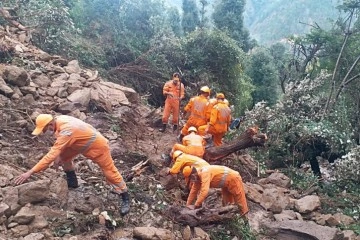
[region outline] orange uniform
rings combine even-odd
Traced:
[[[199,135],[194,132],[193,132],[184,137],[182,140],[182,144],[175,144],[173,147],[170,155],[177,150],[179,150],[185,153],[200,157],[202,158],[205,151],[205,148],[206,142],[203,137]]]
[[[190,116],[185,125],[182,129],[181,134],[183,135],[187,135],[188,133],[188,129],[191,125],[197,128],[202,125],[206,124],[207,120],[206,119],[206,112],[208,104],[208,100],[205,96],[201,95],[200,95],[190,99],[189,103],[185,106],[184,110],[187,112],[190,112]]]
[[[231,109],[227,106],[225,102],[221,101],[219,101],[212,109],[209,124],[208,122],[209,128],[207,132],[213,136],[214,145],[219,147],[222,143],[222,139],[228,130],[229,125],[230,127],[231,119]],[[208,127],[207,125],[204,125],[199,127],[199,133],[204,133],[206,128]]]
[[[198,176],[199,180],[191,180],[191,189],[187,201],[187,206],[191,205],[196,198],[195,207],[200,207],[207,196],[210,188],[222,188],[222,195],[223,205],[232,204],[236,203],[239,206],[241,215],[245,215],[249,211],[244,191],[242,179],[239,173],[229,168],[224,166],[214,165],[211,165],[200,168],[197,168]]]
[[[175,85],[174,80],[168,80],[170,81],[166,82],[163,88],[163,93],[166,97],[164,111],[162,120],[163,124],[167,124],[171,112],[173,116],[172,121],[173,124],[176,125],[178,124],[180,108],[179,101],[184,98],[184,85],[178,81]]]
[[[109,150],[108,140],[104,137],[90,125],[76,118],[70,116],[62,115],[55,118],[55,128],[54,132],[56,139],[56,141],[47,154],[32,168],[33,172],[38,172],[45,169],[58,158],[65,171],[70,170],[74,170],[74,166],[73,159],[79,154],[81,154],[95,162],[102,170],[108,182],[112,184],[116,191],[120,193],[127,191],[127,187],[121,175],[115,166]]]
[[[210,164],[201,158],[189,154],[183,153],[177,157],[175,162],[171,169],[169,171],[170,174],[178,174],[184,167],[189,166],[193,166],[197,168],[200,168],[206,166],[210,166]]]

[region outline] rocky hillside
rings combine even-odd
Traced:
[[[176,142],[176,134],[171,132],[159,133],[156,129],[156,122],[160,117],[161,111],[142,104],[141,97],[132,89],[106,81],[100,77],[97,71],[80,67],[77,61],[50,55],[32,46],[26,33],[10,27],[0,27],[0,126],[0,239],[12,240],[71,239],[199,239],[210,239],[209,233],[221,230],[223,223],[187,226],[179,221],[168,211],[174,207],[180,208],[185,204],[186,190],[177,182],[182,180],[180,175],[171,190],[165,189],[163,183],[161,153],[166,152]],[[258,239],[317,239],[321,240],[360,239],[351,231],[341,231],[338,226],[346,226],[354,223],[354,219],[342,213],[328,214],[322,210],[323,200],[317,194],[316,189],[306,192],[299,192],[291,188],[291,179],[279,172],[272,172],[263,178],[248,173],[256,172],[257,163],[247,154],[227,158],[224,162],[240,171],[246,181],[246,191],[251,210],[249,216],[251,229],[257,233]],[[131,196],[131,213],[122,219],[119,214],[118,196],[112,193],[98,167],[82,157],[77,158],[77,170],[81,187],[69,191],[63,173],[50,168],[43,172],[35,175],[25,185],[13,186],[12,179],[33,166],[47,151],[53,140],[49,135],[34,137],[30,134],[34,127],[34,120],[39,113],[67,114],[80,118],[93,125],[109,139],[114,159],[118,167],[127,181]],[[220,207],[219,191],[213,191],[212,196],[206,201],[207,206]],[[238,232],[227,232],[229,239],[241,239]],[[239,163],[235,165],[235,157]]]

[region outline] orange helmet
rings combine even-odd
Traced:
[[[185,178],[187,178],[191,175],[192,169],[193,168],[189,166],[185,166],[187,167],[184,167],[182,172]]]
[[[188,133],[193,132],[197,133],[197,131],[196,127],[192,126],[188,128]]]
[[[182,154],[183,154],[183,152],[179,150],[178,150],[174,151],[174,152],[172,156],[174,160]]]
[[[42,133],[44,128],[53,120],[53,116],[49,114],[39,114],[36,119],[36,127],[32,133],[34,135],[38,135]]]
[[[223,93],[217,93],[216,96],[217,99],[225,99],[225,97]]]
[[[210,88],[208,86],[204,86],[200,88],[200,91],[203,92],[210,94]]]

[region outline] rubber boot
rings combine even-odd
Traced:
[[[173,125],[173,132],[174,132],[178,129],[178,125]]]
[[[159,129],[160,132],[164,132],[166,129],[167,124],[163,124],[162,128]]]
[[[128,192],[125,192],[121,194],[122,202],[121,208],[120,211],[121,216],[124,216],[129,213],[130,209],[130,201]]]
[[[75,188],[79,187],[78,182],[75,171],[73,170],[69,170],[71,171],[65,171],[67,180],[68,188]]]

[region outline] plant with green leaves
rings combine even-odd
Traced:
[[[186,55],[186,61],[184,67],[193,83],[199,85],[209,84],[213,92],[224,92],[225,96],[230,102],[230,104],[234,104],[238,113],[243,112],[252,104],[251,93],[254,89],[250,79],[245,72],[245,63],[246,55],[237,44],[235,40],[231,39],[226,33],[218,30],[208,30],[204,29],[195,31],[186,37],[183,44],[183,49]]]

